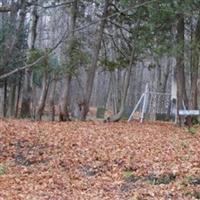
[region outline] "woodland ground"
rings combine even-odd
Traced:
[[[69,122],[63,123],[39,122],[35,122],[19,120],[0,120],[0,200],[108,200],[149,200],[153,199],[164,200],[170,199],[174,200],[195,199],[200,199],[200,129],[197,128],[195,135],[190,133],[185,129],[177,127],[171,124],[165,123],[147,123],[141,124],[137,122],[104,123],[98,122]]]

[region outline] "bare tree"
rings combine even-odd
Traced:
[[[49,97],[49,104],[51,115],[51,121],[54,121],[55,119],[55,97],[56,89],[57,81],[57,77],[55,73],[53,75],[52,86]]]
[[[45,107],[45,103],[47,98],[48,91],[50,83],[49,72],[48,74],[48,70],[47,68],[44,72],[42,84],[42,89],[40,97],[36,111],[36,120],[41,120],[42,118],[43,112]]]
[[[92,57],[92,61],[91,65],[88,70],[87,75],[86,85],[84,93],[84,97],[83,101],[79,103],[79,105],[81,112],[81,119],[84,120],[86,119],[87,114],[89,110],[89,105],[93,87],[94,77],[95,79],[95,74],[97,67],[97,63],[99,55],[99,53],[101,48],[101,44],[103,36],[104,28],[106,24],[106,18],[108,15],[108,10],[110,2],[110,0],[105,0],[104,8],[101,22],[96,36],[95,43],[94,51]]]
[[[178,14],[177,17],[177,46],[178,50],[176,58],[176,71],[177,89],[177,107],[178,105],[177,113],[179,117],[179,121],[181,124],[181,120],[179,114],[179,109],[181,109],[183,104],[183,101],[186,106],[188,109],[188,101],[185,84],[185,80],[184,61],[184,40],[185,42],[184,36],[185,28],[184,17],[182,14]]]
[[[193,41],[191,41],[192,43],[192,61],[191,65],[192,64],[191,81],[191,93],[190,108],[193,109],[198,109],[198,105],[197,96],[198,98],[197,90],[198,92],[197,85],[198,79],[199,61],[199,54],[200,36],[200,17],[199,15],[196,27]]]
[[[59,107],[59,120],[62,121],[66,121],[70,120],[68,108],[69,92],[70,85],[71,79],[71,75],[69,70],[64,76],[64,87],[61,96]],[[71,64],[70,59],[71,61],[70,55],[73,56],[71,52],[73,51],[75,38],[76,18],[77,20],[78,4],[77,6],[78,0],[75,0],[72,5],[72,7],[70,11],[70,15],[69,26],[70,34],[68,40],[69,42],[68,47],[66,52],[68,56],[67,61],[67,65]]]
[[[23,91],[21,109],[21,117],[31,117],[31,110],[32,92],[32,71],[30,68],[26,68],[28,69],[25,69],[25,74]],[[29,53],[31,54],[32,52],[35,48],[36,39],[37,35],[37,30],[38,16],[39,18],[37,11],[37,7],[35,6],[33,6],[31,15],[32,17],[32,23],[30,28],[30,32],[29,39],[30,39],[29,44]]]
[[[126,99],[127,97],[128,91],[130,80],[132,67],[134,63],[135,55],[135,53],[134,48],[131,53],[129,64],[126,75],[124,82],[124,86],[123,89],[121,102],[119,112],[115,115],[112,116],[107,119],[110,122],[115,122],[120,120],[123,114],[125,106]]]

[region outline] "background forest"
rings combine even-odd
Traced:
[[[184,105],[189,109],[199,109],[199,93],[198,86],[199,82],[200,28],[200,0],[70,0],[0,0],[0,109],[2,117],[13,117],[41,119],[48,114],[50,120],[54,120],[57,115],[60,121],[66,121],[72,118],[85,120],[92,108],[100,108],[109,111],[110,121],[118,121],[127,107],[133,108],[144,91],[147,82],[151,91],[168,94],[171,102],[175,98],[179,109]]]

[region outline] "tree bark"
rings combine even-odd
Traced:
[[[130,81],[132,67],[134,60],[134,52],[135,54],[134,50],[132,50],[130,59],[128,68],[124,82],[124,87],[122,93],[123,91],[121,102],[120,108],[119,112],[115,115],[112,116],[107,119],[107,121],[112,122],[116,122],[120,120],[123,114],[125,106],[126,100],[127,95]]]
[[[69,92],[71,80],[71,75],[66,75],[64,81],[64,90],[62,95],[61,100],[59,107],[59,121],[69,121],[70,119],[68,108]]]
[[[18,116],[19,110],[19,105],[21,93],[22,85],[22,79],[21,81],[22,77],[21,71],[18,79],[17,92],[16,106],[15,111],[15,118],[19,117]]]
[[[49,87],[49,85],[48,72],[44,72],[42,87],[41,95],[40,98],[36,112],[36,120],[41,120],[42,118],[43,113],[45,106],[45,104],[46,100]]]
[[[185,80],[184,61],[184,41],[185,43],[184,35],[185,25],[184,21],[184,17],[182,14],[178,14],[177,17],[178,22],[177,23],[177,39],[176,37],[177,43],[177,49],[178,51],[176,57],[176,70],[177,88],[177,111],[178,121],[181,125],[181,119],[179,115],[179,111],[183,106],[183,101],[187,109],[188,107],[188,100],[186,92]]]
[[[93,55],[92,57],[92,61],[91,65],[88,70],[87,75],[86,87],[85,88],[83,101],[79,103],[79,105],[81,113],[81,120],[85,120],[88,112],[89,112],[89,104],[92,92],[95,75],[95,74],[97,67],[97,63],[101,46],[103,36],[104,28],[106,24],[106,18],[108,14],[108,9],[110,1],[111,0],[105,0],[104,8],[102,18],[97,36],[96,42]]]
[[[200,48],[199,49],[200,41],[200,15],[199,17],[196,28],[195,32],[194,41],[191,41],[194,46],[192,50],[192,64],[191,81],[191,99],[190,108],[193,109],[198,109],[198,103],[197,99],[198,95],[198,90],[197,86],[198,78],[199,60],[199,56],[200,56],[199,52]]]
[[[24,0],[23,0],[19,2],[12,2],[10,5],[10,13],[7,15],[6,20],[4,16],[2,17],[3,23],[2,23],[4,28],[5,25],[5,28],[10,28],[10,31],[3,35],[3,53],[1,56],[2,73],[6,73],[8,69],[7,67],[13,59],[14,52],[19,45],[21,41],[20,40],[21,33],[22,33],[24,29],[23,28],[25,20],[26,12],[26,5]],[[8,80],[9,79],[5,78],[4,93],[4,106],[3,113],[4,117],[6,117],[7,113],[7,104],[8,106],[7,97],[7,90]],[[2,6],[4,6],[5,1],[2,1]],[[6,21],[7,19],[10,23],[5,23]],[[15,19],[19,18],[17,23]]]
[[[64,89],[63,89],[60,101],[59,108],[59,120],[62,121],[69,121],[70,119],[68,108],[69,92],[70,84],[71,80],[71,76],[70,72],[68,72],[65,74],[64,81]],[[73,50],[75,38],[75,32],[77,13],[78,6],[77,3],[79,1],[75,0],[72,5],[70,16],[69,27],[70,32],[69,39],[69,44],[67,50],[68,55],[69,55],[68,59],[67,60],[67,64],[68,64],[72,63],[70,62],[72,58],[71,57],[69,57],[74,55],[70,55]]]
[[[9,95],[8,110],[8,115],[9,117],[13,117],[14,115],[15,107],[15,103],[16,89],[16,85],[15,81],[12,82],[15,82],[11,84],[10,89]]]
[[[21,107],[21,114],[20,114],[22,118],[30,118],[31,116],[31,107],[30,103],[31,105],[32,91],[32,71],[26,70],[25,73],[25,77],[24,81],[23,92]]]
[[[4,95],[3,108],[3,117],[6,117],[7,115],[7,88],[8,82],[6,78],[4,81]]]
[[[32,69],[29,69],[29,68],[25,70],[25,77],[23,91],[22,98],[21,113],[21,117],[25,118],[28,117],[28,118],[31,117],[31,110],[32,92]],[[32,15],[32,19],[31,30],[29,37],[29,44],[28,42],[30,53],[35,47],[35,43],[37,35],[37,29],[38,19],[37,8],[38,7],[34,6],[31,15]]]
[[[26,2],[25,0],[21,0],[20,3],[16,2],[14,2],[11,4],[10,23],[10,32],[7,34],[5,43],[4,54],[4,66],[7,66],[10,62],[12,59],[17,46],[21,42],[20,39],[21,34],[24,30],[24,26],[26,18]],[[18,24],[16,20],[18,18],[19,15],[19,20]]]
[[[55,99],[56,85],[57,83],[56,76],[54,73],[53,78],[52,82],[53,80],[52,87],[49,97],[49,104],[51,115],[51,121],[55,121]]]

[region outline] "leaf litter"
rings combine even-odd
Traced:
[[[68,122],[64,123],[54,122],[34,122],[23,120],[0,120],[0,200],[80,200],[112,200],[167,199],[181,200],[184,199],[199,199],[200,193],[200,129],[197,128],[196,133],[192,135],[186,130],[169,123],[162,123],[158,122],[154,123],[146,122],[142,124],[135,122],[106,123],[96,122]]]

